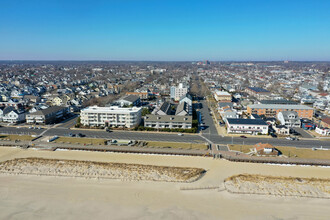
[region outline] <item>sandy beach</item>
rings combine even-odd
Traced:
[[[246,195],[234,194],[221,190],[225,179],[233,175],[244,174],[254,174],[289,177],[313,178],[330,178],[330,168],[305,166],[285,166],[247,163],[237,163],[209,158],[182,156],[145,155],[74,151],[39,151],[31,149],[27,150],[12,148],[0,147],[0,162],[17,158],[37,157],[41,158],[96,161],[103,162],[138,164],[161,166],[189,167],[206,169],[206,174],[200,179],[191,183],[116,180],[108,179],[91,179],[67,177],[55,177],[5,174],[0,174],[0,219],[136,219],[328,219],[330,214],[330,199],[325,199],[291,197],[268,195]],[[191,187],[218,186],[220,189],[204,190],[180,190],[181,187]]]

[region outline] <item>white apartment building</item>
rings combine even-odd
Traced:
[[[179,101],[181,97],[187,94],[188,92],[188,87],[184,87],[183,84],[184,83],[179,83],[179,86],[177,87],[172,86],[170,91],[171,99],[172,97],[175,101]]]
[[[122,108],[118,106],[105,107],[91,106],[81,110],[81,123],[86,126],[108,126],[113,127],[115,126],[131,128],[139,125],[141,121],[141,116],[142,108],[133,107],[131,108]]]

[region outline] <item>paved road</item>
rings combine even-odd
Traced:
[[[63,121],[56,125],[56,127],[63,128],[70,128],[74,126],[77,122],[78,116],[77,114],[74,114],[72,117],[64,121]]]
[[[153,133],[135,132],[121,131],[107,132],[99,130],[83,130],[71,130],[63,128],[51,128],[44,133],[45,136],[52,136],[56,135],[61,136],[72,133],[76,134],[81,133],[86,135],[86,137],[104,138],[111,139],[125,139],[136,140],[157,141],[180,142],[199,143],[205,143],[206,141],[204,138],[198,135],[189,135],[179,136],[176,134]],[[319,147],[330,148],[330,141],[308,140],[292,141],[284,139],[270,138],[245,138],[245,139],[237,137],[223,137],[216,135],[208,134],[204,134],[205,137],[215,144],[225,145],[228,144],[247,144],[252,145],[260,142],[265,143],[269,143],[275,146],[290,146],[310,148],[315,147]],[[46,130],[33,130],[26,128],[22,128],[18,129],[13,127],[0,127],[0,133],[15,134],[26,134],[34,132],[34,133],[39,134]]]
[[[213,119],[209,112],[207,102],[205,100],[201,100],[202,105],[202,109],[201,107],[200,111],[202,115],[202,120],[205,125],[206,129],[201,132],[205,138],[208,135],[218,135],[216,127],[215,127]]]

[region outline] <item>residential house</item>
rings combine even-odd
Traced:
[[[330,135],[330,129],[328,128],[320,127],[316,127],[315,132],[323,136],[327,136]]]
[[[57,122],[67,115],[68,111],[68,109],[67,107],[55,106],[51,106],[51,107],[34,112],[26,115],[26,122],[30,124],[52,124]]]
[[[116,101],[115,103],[121,106],[121,107],[126,106],[139,106],[141,102],[140,97],[135,95],[128,95],[126,96],[125,96]]]
[[[179,103],[185,102],[190,106],[192,106],[192,98],[190,94],[188,93],[187,93],[181,97]]]
[[[145,116],[144,121],[144,125],[145,127],[156,128],[177,128],[188,129],[192,128],[192,116],[171,115],[155,115],[149,114]]]
[[[288,135],[290,134],[290,130],[287,126],[283,125],[274,125],[276,126],[272,126],[276,133],[279,134],[284,135]]]
[[[264,134],[268,134],[268,124],[263,121],[264,120],[248,119],[235,119],[229,118],[226,120],[227,132],[228,133],[244,133],[257,134],[259,133]]]
[[[330,128],[330,117],[325,117],[324,119],[323,117],[320,124],[322,128],[323,127]]]
[[[189,106],[186,102],[182,102],[177,106],[175,114],[176,115],[184,116],[188,115],[192,115],[190,113]]]
[[[157,115],[170,115],[172,111],[171,106],[172,105],[168,102],[163,102],[159,108],[155,108],[152,114]]]
[[[284,125],[288,127],[289,128],[297,127],[301,127],[301,122],[297,112],[293,111],[282,111],[277,114],[277,119],[280,121],[281,125]]]
[[[270,95],[271,94],[270,91],[267,90],[259,87],[247,87],[245,90],[248,94],[258,98],[259,99],[263,99]]]
[[[26,113],[24,110],[16,109],[10,106],[9,106],[5,108],[4,107],[2,115],[3,113],[2,119],[4,122],[15,123],[20,123],[25,121],[25,117]]]

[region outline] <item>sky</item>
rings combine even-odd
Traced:
[[[200,60],[223,61],[273,61],[284,60],[307,61],[330,61],[330,0],[219,0],[215,1],[201,0],[103,0],[0,0],[0,60],[123,60],[168,61],[196,61]]]

